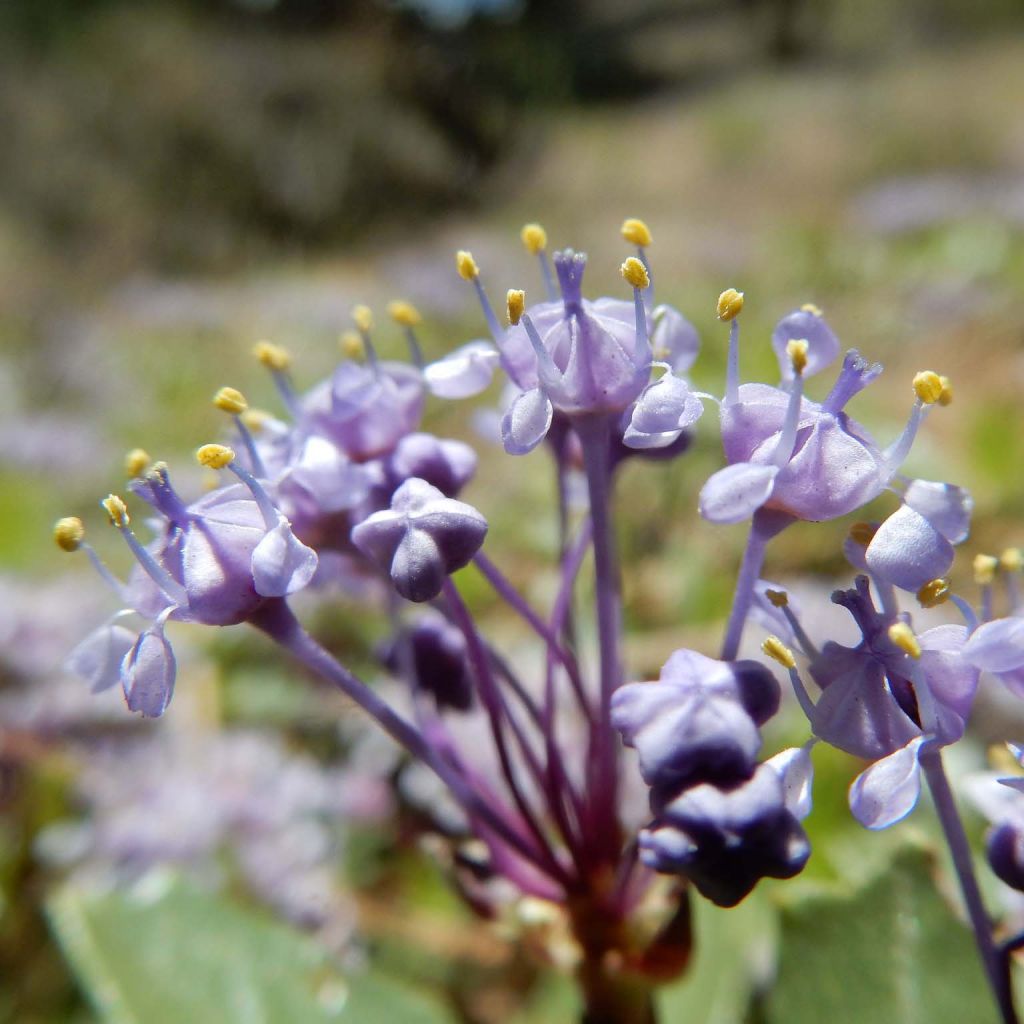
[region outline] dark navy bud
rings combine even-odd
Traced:
[[[1024,832],[1019,825],[1007,821],[998,825],[989,832],[986,841],[986,852],[989,863],[993,871],[1002,881],[1015,890],[1024,892]]]
[[[397,674],[412,674],[419,687],[432,696],[438,707],[467,712],[473,705],[473,681],[469,667],[465,640],[462,633],[438,614],[423,617],[389,644],[383,655],[384,663]]]

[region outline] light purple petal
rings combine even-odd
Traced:
[[[808,341],[807,363],[802,373],[805,378],[819,372],[833,362],[839,354],[840,344],[824,318],[808,309],[798,309],[785,316],[775,327],[772,337],[772,345],[778,359],[782,380],[791,380],[794,374],[791,361],[786,350],[789,340],[801,339]]]
[[[135,644],[137,638],[135,633],[118,623],[107,623],[92,632],[71,651],[64,664],[65,669],[90,684],[91,693],[99,693],[115,685],[120,679],[122,661]]]
[[[158,717],[163,714],[172,697],[176,673],[176,663],[172,648],[164,635],[163,626],[166,616],[162,616],[153,627],[143,632],[124,659],[121,671],[121,681],[128,707],[132,711],[141,713],[147,717]]]
[[[679,432],[697,421],[703,413],[703,403],[693,393],[686,382],[670,373],[666,374],[646,389],[635,404],[624,440],[627,446],[637,448],[658,447],[669,441],[654,445],[645,443],[646,438],[672,435],[671,440],[678,436]]]
[[[410,528],[397,548],[390,569],[392,581],[401,595],[411,601],[420,602],[432,599],[440,593],[446,574],[443,558],[434,539],[424,531]]]
[[[963,649],[963,658],[982,670],[998,673],[1010,672],[1024,666],[1024,618],[1014,616],[983,623],[969,637]]]
[[[741,522],[751,517],[770,497],[779,471],[777,467],[745,463],[737,463],[726,467],[712,475],[702,489],[699,501],[700,514],[709,521],[726,524]]]
[[[424,368],[424,378],[432,393],[441,398],[452,399],[471,397],[484,391],[490,384],[499,362],[499,354],[493,345],[485,341],[472,341]]]
[[[802,820],[808,816],[812,808],[813,766],[809,751],[806,747],[787,748],[764,762],[778,774],[783,785],[786,807],[798,820]]]
[[[314,498],[319,506],[326,512],[335,512],[353,508],[366,498],[372,483],[372,477],[363,466],[348,459],[340,449],[324,438],[314,435],[304,441],[299,457],[290,469],[290,477]]]
[[[526,454],[538,445],[546,435],[550,426],[554,408],[542,389],[536,388],[517,396],[507,411],[502,421],[502,437],[505,449],[509,454],[518,455]]]
[[[920,795],[920,772],[917,755],[924,738],[918,737],[888,756],[876,762],[858,776],[850,787],[849,804],[854,817],[867,828],[874,830],[884,829],[896,823],[912,811]]]
[[[252,574],[257,593],[266,597],[282,597],[304,588],[312,579],[317,567],[317,554],[296,538],[287,520],[282,519],[274,529],[269,531],[254,549],[252,557]]]
[[[930,522],[933,527],[954,545],[963,542],[969,536],[973,499],[967,490],[948,483],[920,480],[915,479],[910,482],[904,494],[904,502]]]
[[[691,323],[675,308],[664,304],[656,307],[651,316],[651,325],[650,340],[655,360],[668,363],[673,371],[677,373],[685,372],[695,361],[699,350],[699,335]]]
[[[865,560],[869,570],[884,581],[911,592],[917,592],[927,581],[946,576],[954,560],[954,551],[950,542],[921,515],[908,506],[903,505],[879,526],[866,551]]]

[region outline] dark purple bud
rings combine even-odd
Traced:
[[[439,708],[467,711],[473,706],[473,681],[469,667],[465,640],[462,633],[439,615],[430,614],[423,617],[410,628],[390,642],[383,655],[384,662],[393,671],[401,675],[411,675],[420,688],[430,694]]]
[[[441,439],[426,433],[414,433],[406,436],[400,441],[388,462],[389,471],[395,479],[394,486],[410,478],[417,477],[437,488],[447,497],[452,498],[456,496],[475,473],[477,464],[476,453],[468,445],[455,440]]]
[[[781,696],[781,688],[773,673],[761,663],[750,660],[741,660],[733,663],[732,669],[737,681],[740,699],[747,712],[759,727],[775,715],[779,708]]]
[[[1017,824],[1007,821],[998,825],[989,832],[986,841],[986,852],[989,863],[994,873],[1005,883],[1015,890],[1024,892],[1024,832]]]
[[[762,877],[789,878],[800,872],[810,855],[810,844],[798,820],[786,805],[784,786],[778,773],[770,765],[762,765],[748,782],[727,792],[708,784],[689,789],[666,807],[650,828],[640,833],[640,859],[655,871],[685,875],[704,896],[722,907],[740,903]]]
[[[447,575],[465,566],[479,550],[487,531],[487,522],[473,506],[445,497],[441,491],[420,479],[414,478],[405,482],[395,493],[389,510],[376,512],[352,529],[352,541],[363,553],[388,573],[400,594],[412,601],[426,601],[438,595]]]

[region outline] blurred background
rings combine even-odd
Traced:
[[[299,1020],[499,1021],[571,1020],[572,993],[507,941],[529,927],[472,928],[417,829],[415,779],[393,796],[394,753],[364,733],[335,696],[293,676],[242,630],[183,637],[178,695],[167,719],[146,726],[61,673],[63,655],[113,609],[97,583],[51,545],[51,521],[75,513],[100,534],[96,499],[121,483],[123,452],[137,446],[181,466],[178,479],[199,490],[187,453],[222,429],[209,397],[224,383],[272,405],[272,389],[248,352],[264,336],[291,347],[302,386],[330,370],[353,305],[406,297],[421,309],[429,358],[483,333],[479,315],[451,263],[455,248],[472,249],[492,290],[540,287],[517,236],[523,221],[542,221],[553,244],[589,251],[589,293],[620,290],[621,220],[636,215],[649,222],[659,299],[676,304],[702,331],[696,383],[720,392],[726,335],[714,318],[716,295],[729,285],[746,291],[744,375],[774,379],[769,329],[789,308],[813,300],[843,340],[887,366],[855,413],[883,441],[897,434],[909,409],[909,376],[927,367],[952,377],[958,401],[931,418],[909,470],[969,486],[977,501],[972,553],[1020,542],[1024,487],[1024,9],[1018,0],[217,0],[9,0],[0,6],[0,603],[0,1022]],[[710,427],[678,466],[630,468],[622,487],[650,499],[631,503],[623,535],[632,668],[643,676],[681,644],[712,645],[732,588],[722,552],[738,555],[744,536],[697,523],[694,493],[721,459]],[[769,898],[707,925],[710,949],[753,945],[741,983],[708,959],[674,997],[682,1021],[798,1020],[783,1001],[750,1011],[774,928]],[[551,502],[550,484],[481,441],[481,478],[469,495],[490,518],[497,553],[515,557],[515,579],[543,601],[555,537],[554,515],[523,523],[522,504]],[[846,818],[844,788],[857,766],[838,756],[824,766],[812,832],[811,885],[833,884],[867,856]],[[773,552],[771,572],[825,595],[843,570],[840,526],[788,532]],[[322,633],[367,669],[383,626],[358,606],[314,607]],[[441,435],[473,438],[469,408],[432,406],[427,425]],[[1013,710],[982,707],[975,749],[1001,734]],[[208,967],[224,946],[240,950],[229,977]],[[381,330],[384,355],[402,358],[401,336]],[[120,571],[124,554],[102,533],[95,541]],[[694,1015],[719,992],[718,1017]],[[487,619],[487,595],[470,593]]]

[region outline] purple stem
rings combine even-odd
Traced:
[[[761,508],[754,513],[745,551],[737,579],[733,602],[721,651],[721,660],[732,661],[737,657],[744,628],[757,581],[760,577],[768,542],[795,520],[788,514]]]
[[[543,772],[522,731],[503,698],[492,673],[487,654],[468,609],[452,581],[446,578],[444,585],[444,593],[455,623],[463,633],[467,643],[469,657],[480,686],[480,696],[489,717],[492,734],[506,784],[522,818],[537,844],[547,873],[565,884],[570,880],[565,868],[556,858],[549,841],[534,812],[527,801],[517,778],[504,732],[504,721],[508,723],[531,770],[542,786],[545,780]]]
[[[618,761],[615,734],[611,724],[610,708],[612,695],[622,682],[622,668],[619,649],[622,625],[618,570],[611,509],[610,419],[606,414],[577,419],[574,424],[582,445],[590,502],[595,570],[595,597],[600,667],[600,695],[598,715],[591,731],[590,765],[595,829],[599,846],[618,858],[620,839],[618,817]]]
[[[345,668],[307,633],[283,599],[274,599],[266,602],[250,619],[250,623],[288,651],[310,670],[332,683],[366,712],[402,747],[433,770],[450,789],[469,814],[477,818],[519,854],[546,874],[551,874],[542,855],[507,819],[507,814],[490,802],[485,802],[448,763],[437,757],[421,733],[387,704],[370,688]]]
[[[979,887],[974,872],[970,848],[943,765],[940,747],[924,743],[919,754],[919,762],[927,780],[935,806],[954,864],[981,960],[1004,1024],[1017,1024],[1017,1018],[1013,1004],[1008,974],[1002,967],[1002,957],[994,944],[990,921],[984,907]]]

